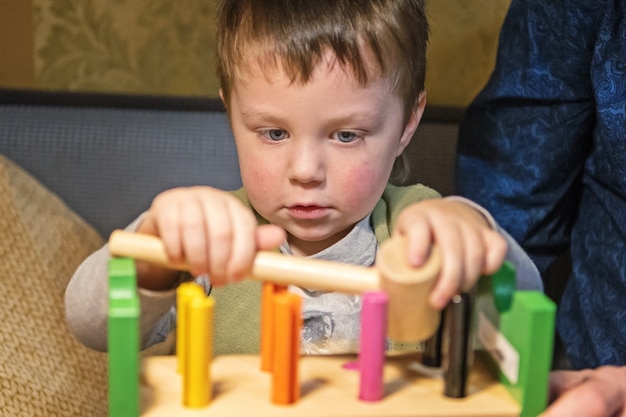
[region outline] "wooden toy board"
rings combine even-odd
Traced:
[[[182,407],[182,387],[181,376],[176,372],[177,361],[175,356],[158,356],[143,358],[140,383],[141,417],[170,417],[174,416],[213,417],[242,417],[246,416],[265,417],[361,417],[519,417],[521,407],[487,369],[477,355],[469,380],[467,397],[459,399],[443,397],[443,381],[440,375],[420,366],[415,355],[406,355],[387,358],[384,371],[385,391],[384,398],[378,402],[363,402],[358,399],[359,381],[359,371],[344,369],[344,365],[356,361],[354,356],[303,356],[299,362],[300,400],[291,405],[276,405],[271,402],[271,374],[260,371],[260,358],[254,355],[234,355],[216,357],[211,364],[211,378],[213,389],[213,399],[207,407],[194,409]]]

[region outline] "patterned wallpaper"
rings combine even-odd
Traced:
[[[34,0],[34,14],[35,46],[34,50],[35,82],[38,87],[57,89],[193,95],[216,94],[217,82],[214,76],[212,52],[214,1],[206,0]]]
[[[219,84],[214,75],[213,44],[213,28],[214,0],[33,0],[34,28],[34,83],[37,88],[68,90],[216,96]],[[427,81],[429,104],[465,105],[481,88],[491,71],[499,29],[510,0],[429,0],[428,4],[432,30]]]
[[[510,0],[427,0],[429,18],[431,29],[431,38],[427,55],[427,68],[426,87],[429,104],[465,106],[476,96],[488,80],[494,66],[500,28],[510,4]]]

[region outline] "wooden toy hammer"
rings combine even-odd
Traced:
[[[259,281],[267,281],[285,285],[295,285],[311,289],[335,291],[349,293],[360,294],[366,291],[383,290],[389,295],[388,328],[388,335],[393,339],[404,342],[414,342],[426,340],[437,331],[440,321],[440,312],[429,305],[428,298],[441,267],[441,259],[437,248],[433,247],[429,259],[419,268],[410,267],[406,258],[406,242],[404,238],[394,237],[384,242],[379,249],[375,265],[371,267],[356,266],[343,263],[283,255],[277,252],[259,251],[255,257],[252,273],[248,278]],[[149,235],[116,230],[111,235],[108,243],[111,256],[129,257],[159,265],[166,268],[185,271],[189,269],[186,264],[174,264],[169,261],[162,241],[156,237]]]

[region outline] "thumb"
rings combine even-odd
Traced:
[[[256,230],[255,238],[256,240],[256,245],[258,250],[270,250],[274,249],[278,247],[286,240],[287,236],[285,230],[275,225],[260,225]]]

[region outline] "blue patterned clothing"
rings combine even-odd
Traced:
[[[460,193],[482,204],[532,257],[542,274],[553,260],[569,248],[573,261],[573,271],[561,299],[557,319],[557,327],[569,358],[575,368],[595,367],[605,364],[626,365],[626,0],[513,0],[501,32],[496,67],[488,84],[470,106],[460,129],[457,168],[457,184]]]

